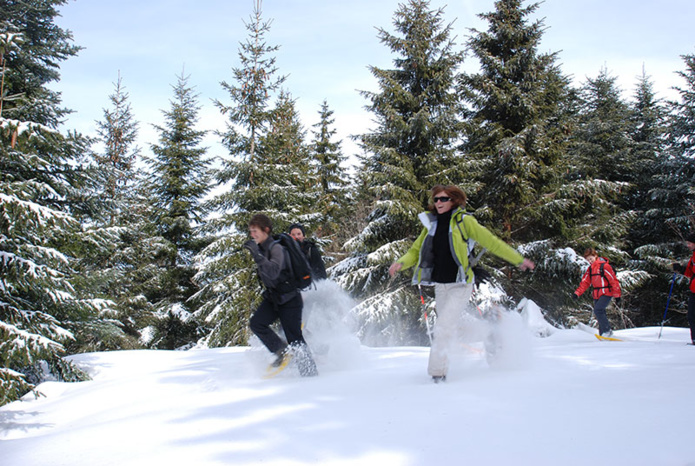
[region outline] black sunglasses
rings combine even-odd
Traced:
[[[435,204],[438,202],[448,202],[452,199],[449,197],[445,196],[441,196],[439,197],[434,197],[433,200]]]

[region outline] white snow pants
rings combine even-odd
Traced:
[[[442,376],[447,375],[449,362],[448,357],[449,350],[455,342],[462,312],[468,309],[470,299],[473,289],[473,284],[457,283],[447,283],[445,284],[435,284],[436,319],[433,331],[433,339],[430,352],[428,367],[428,375],[433,376]]]

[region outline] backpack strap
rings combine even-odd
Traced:
[[[465,232],[465,223],[462,230],[461,226],[463,223],[463,218],[469,214],[462,213],[460,220],[457,220],[456,223],[462,237],[467,241],[468,255],[468,268],[466,269],[466,273],[471,269],[476,266],[484,254],[488,250],[485,248],[481,248],[481,249],[477,256],[473,257],[473,253],[476,241],[468,236]]]
[[[594,289],[607,289],[605,288],[611,289],[610,282],[606,277],[605,274],[604,270],[605,262],[601,261],[599,268],[599,273],[595,274],[591,273],[592,268],[590,265],[589,269],[589,273],[591,278],[593,278],[593,276],[601,276],[604,280],[606,282],[607,286],[598,287],[594,287]]]
[[[291,260],[289,256],[289,253],[278,238],[272,244],[271,248],[269,250],[269,255],[271,249],[277,245],[282,249],[283,253],[283,266],[282,271],[288,270],[290,274],[294,273]]]

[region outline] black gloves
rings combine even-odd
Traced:
[[[481,284],[489,281],[491,276],[482,266],[476,266],[472,268],[475,278],[475,285],[477,289]]]
[[[253,259],[257,261],[261,256],[258,245],[253,239],[249,239],[243,244],[243,248],[248,249],[251,254]]]
[[[675,272],[682,274],[685,272],[685,268],[679,263],[673,263],[672,266],[672,270]]]
[[[616,305],[620,305],[621,303],[622,298],[621,297],[617,297],[616,299],[615,297],[615,301]]]
[[[574,300],[578,300],[579,298],[579,297],[576,293],[572,293],[572,296]]]

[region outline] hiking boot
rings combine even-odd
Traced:
[[[611,337],[613,336],[613,332],[612,330],[608,330],[608,331],[601,334],[601,336],[606,337]]]
[[[270,364],[270,366],[275,368],[281,366],[288,355],[287,349],[286,347],[281,350],[276,351],[274,354],[276,355],[276,359]]]
[[[442,376],[432,376],[432,379],[435,384],[441,383],[446,381],[446,376],[444,375]]]

